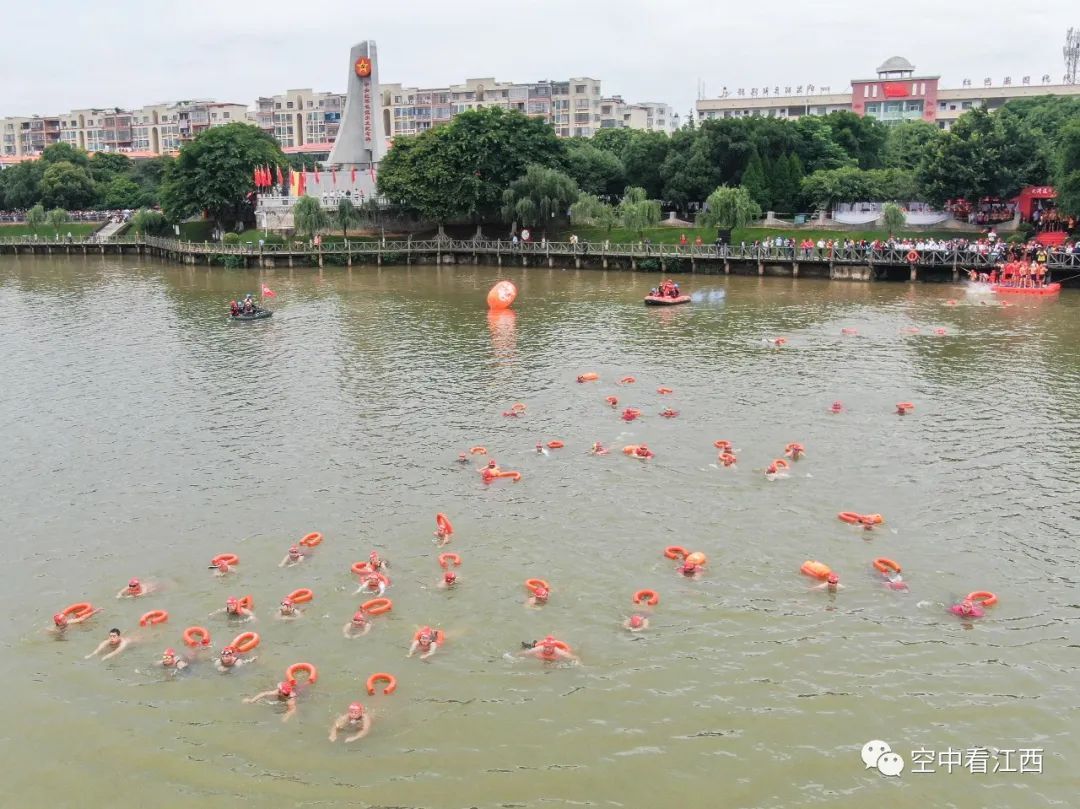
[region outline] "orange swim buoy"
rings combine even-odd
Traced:
[[[185,644],[190,647],[203,646],[209,646],[211,642],[210,632],[206,628],[198,626],[192,626],[185,629],[182,636]]]
[[[857,335],[858,333],[856,329],[852,328],[842,328],[841,331],[843,335]]]
[[[730,451],[732,447],[731,441],[719,439],[714,442],[714,447],[718,449]]]
[[[534,595],[536,590],[541,588],[550,592],[551,588],[547,581],[535,578],[530,578],[525,581],[525,586]]]
[[[807,560],[801,565],[800,572],[813,578],[824,579],[832,572],[829,567],[823,563],[816,561]]]
[[[840,512],[837,517],[843,521],[850,524],[856,524],[862,521],[862,515],[852,512]]]
[[[81,618],[88,617],[95,610],[89,602],[81,602],[70,605],[61,611],[64,616],[73,616],[77,618]]]
[[[664,557],[671,559],[683,559],[690,553],[686,548],[679,546],[667,546],[664,551]]]
[[[439,565],[444,569],[448,568],[452,563],[455,566],[460,566],[462,561],[460,556],[455,553],[444,553],[439,555],[438,560]]]
[[[913,249],[909,251],[906,257],[908,263],[916,263],[919,258],[919,253]]]
[[[896,573],[901,573],[901,566],[896,562],[888,558],[878,557],[873,560],[873,567],[880,572],[885,573],[890,570]]]
[[[251,595],[246,595],[240,599],[238,603],[239,607],[245,608],[249,610],[253,609],[254,605],[253,598]]]
[[[163,610],[151,610],[142,615],[139,620],[139,626],[155,625],[166,622],[169,616],[167,612]]]
[[[238,555],[231,553],[224,553],[216,556],[212,559],[210,567],[217,567],[222,562],[224,562],[231,567],[238,564],[239,560]]]
[[[299,588],[290,593],[287,597],[295,604],[300,604],[310,602],[313,598],[313,593],[311,589],[307,588]]]
[[[454,533],[454,529],[451,523],[445,514],[440,512],[436,514],[436,521],[438,532],[444,537],[448,537]]]
[[[987,591],[976,591],[969,593],[964,600],[980,603],[984,607],[990,607],[996,604],[998,600],[994,593]]]
[[[910,410],[914,410],[915,406],[912,402],[901,402],[896,404],[897,414],[904,415]]]
[[[691,553],[686,556],[684,561],[687,563],[703,567],[708,563],[707,555],[700,551]]]
[[[470,448],[470,453],[474,455],[486,455],[488,451],[485,447],[481,446],[475,446]]]
[[[632,376],[624,376],[620,381],[621,384],[631,384],[636,383],[636,378]]]
[[[790,467],[786,460],[782,459],[776,459],[771,463],[779,469],[789,469]]]
[[[311,532],[300,539],[299,544],[308,547],[315,547],[322,543],[323,539],[323,535],[319,532]]]
[[[242,633],[235,637],[229,645],[240,653],[246,653],[252,651],[260,645],[260,638],[258,634],[254,632],[248,631]]]
[[[628,445],[621,448],[624,455],[630,456],[634,455],[637,451],[641,445]]]
[[[604,400],[613,408],[618,406],[618,398],[614,396],[609,396]]]
[[[737,457],[729,452],[722,452],[718,458],[725,467],[729,467],[735,465],[737,462]]]
[[[673,393],[673,390],[669,388],[661,386],[657,388],[657,393],[663,395],[669,394]]]
[[[508,309],[512,304],[516,298],[518,291],[515,285],[511,281],[503,280],[496,283],[489,291],[487,295],[486,300],[489,310],[501,310]]]
[[[547,443],[547,447],[553,449],[563,448],[565,446],[563,441],[559,440],[552,440]]]
[[[387,683],[383,690],[383,695],[388,695],[393,694],[396,689],[397,681],[393,675],[383,672],[379,672],[371,675],[366,682],[367,693],[373,696],[376,692],[378,683],[383,682]]]
[[[534,642],[533,649],[538,648],[551,647],[551,651],[544,651],[541,656],[543,660],[552,661],[557,660],[558,656],[554,652],[555,649],[560,649],[568,653],[572,653],[571,647],[567,644],[549,635],[542,640]]]
[[[510,411],[515,412],[523,413],[527,410],[527,406],[524,403],[516,402],[511,406]]]
[[[595,372],[587,372],[577,376],[576,380],[578,383],[582,383],[591,381],[595,381],[599,379],[599,374]]]
[[[516,482],[520,481],[522,476],[520,472],[506,470],[508,471],[500,471],[491,476],[493,478],[509,478]]]
[[[621,415],[621,418],[626,421],[633,421],[641,415],[641,411],[638,409],[629,407],[624,409]]]
[[[785,456],[797,460],[801,455],[805,454],[805,449],[803,445],[796,442],[791,442],[785,448]]]
[[[634,593],[632,600],[632,603],[639,604],[644,601],[650,606],[656,606],[659,602],[659,596],[654,590],[648,589],[643,589]]]
[[[859,515],[859,522],[865,525],[878,525],[884,522],[883,516],[879,514],[871,514],[867,515]]]
[[[297,675],[303,673],[307,675],[307,681],[310,685],[316,683],[318,679],[318,672],[316,667],[309,663],[304,662],[293,664],[286,669],[286,679],[294,684],[297,680]]]
[[[383,614],[392,610],[392,601],[388,598],[376,598],[365,602],[361,605],[360,609],[365,612],[374,616]]]
[[[369,562],[367,561],[360,561],[353,563],[350,569],[354,573],[358,575],[366,575],[374,571]]]

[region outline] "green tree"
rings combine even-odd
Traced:
[[[360,223],[362,218],[360,212],[348,198],[342,198],[339,203],[333,218],[336,226],[341,228],[343,237],[348,238],[348,228],[354,227]]]
[[[35,205],[27,211],[26,218],[26,223],[33,228],[37,228],[43,226],[47,220],[47,215],[44,207],[40,203]]]
[[[648,199],[645,189],[638,187],[628,187],[618,206],[617,213],[621,226],[634,231],[641,237],[645,229],[658,225],[661,219],[661,207],[659,201]]]
[[[914,171],[928,154],[932,152],[944,136],[944,131],[930,123],[923,121],[907,121],[888,127],[883,152],[883,165],[887,168],[904,169]]]
[[[254,189],[253,169],[263,165],[276,166],[285,164],[285,159],[277,142],[269,135],[256,127],[243,123],[234,123],[205,130],[182,146],[178,157],[168,167],[161,193],[161,203],[168,217],[176,222],[205,211],[225,230],[232,230],[238,222],[254,225],[254,208],[249,196]]]
[[[141,235],[159,235],[167,231],[168,225],[166,218],[162,213],[145,208],[141,208],[131,217],[131,226],[135,233]]]
[[[1060,210],[1067,215],[1080,216],[1080,118],[1077,119],[1063,127],[1060,132],[1057,159],[1056,186],[1058,195],[1057,204]]]
[[[891,202],[884,205],[882,211],[882,218],[884,226],[890,235],[898,232],[902,230],[906,224],[906,220],[904,212],[896,203]]]
[[[788,170],[790,185],[792,189],[792,197],[794,205],[793,210],[803,207],[802,182],[805,175],[802,162],[797,154],[792,152],[789,157],[789,166]]]
[[[28,209],[40,202],[41,198],[40,184],[44,168],[41,160],[35,161],[24,161],[4,170],[0,171],[0,186],[4,209]]]
[[[294,232],[299,236],[306,238],[312,238],[322,230],[330,226],[331,222],[330,218],[321,205],[320,201],[308,195],[303,195],[292,208]]]
[[[514,221],[526,225],[546,227],[563,214],[572,203],[577,200],[581,192],[574,180],[560,171],[537,165],[529,165],[524,175],[514,182],[504,192],[501,212],[504,223]]]
[[[830,210],[839,202],[851,202],[876,199],[879,195],[871,187],[870,176],[871,172],[864,172],[852,166],[837,169],[816,171],[803,179],[802,190],[804,197],[810,201],[817,210]]]
[[[755,202],[764,210],[769,209],[771,203],[767,181],[763,165],[760,157],[755,149],[752,153],[748,164],[742,175],[741,186],[745,188]]]
[[[791,155],[784,154],[770,164],[768,176],[770,195],[775,210],[788,213],[797,212],[800,190],[801,176],[798,180],[792,178],[791,169]]]
[[[713,227],[728,231],[738,228],[743,228],[762,216],[762,210],[745,187],[737,187],[719,186],[706,199],[705,209],[698,218],[698,224],[703,227]]]
[[[657,198],[662,194],[664,179],[661,170],[671,145],[671,140],[664,132],[651,132],[640,130],[632,130],[633,133],[621,158],[624,166],[626,182],[631,186],[644,188],[649,197]]]
[[[142,193],[141,206],[152,206],[160,204],[160,191],[168,166],[174,162],[174,158],[170,156],[159,157],[134,161],[130,175],[132,180],[138,184]]]
[[[434,128],[414,137],[398,137],[381,163],[378,178],[379,193],[388,199],[428,220],[442,223],[454,218],[484,219],[499,216],[504,191],[533,164],[548,167],[562,167],[567,149],[545,122],[496,107],[487,107],[458,114],[449,124]]]
[[[117,175],[107,182],[98,186],[103,195],[102,204],[109,209],[131,209],[139,207],[144,201],[145,193],[141,187],[127,176]]]
[[[104,185],[110,183],[115,177],[131,174],[133,161],[124,154],[118,153],[97,152],[89,158],[89,168],[91,176],[98,183]]]
[[[717,174],[705,151],[705,141],[695,130],[681,129],[670,140],[666,157],[659,172],[663,178],[662,196],[666,200],[673,203],[681,210],[687,210],[689,203],[703,201],[710,189],[715,186],[715,178]]]
[[[800,117],[793,125],[797,142],[796,149],[807,173],[855,165],[856,161],[838,144],[833,139],[833,130],[821,116],[808,116]]]
[[[610,196],[617,195],[621,189],[625,187],[625,173],[621,160],[613,152],[599,148],[587,141],[575,138],[567,143],[567,172],[587,194]]]
[[[831,139],[847,153],[848,157],[861,169],[872,169],[883,166],[883,152],[887,136],[887,127],[871,117],[861,117],[850,111],[836,111],[825,116],[824,121],[831,131]]]
[[[42,203],[47,206],[79,210],[93,207],[98,199],[97,189],[86,169],[65,161],[51,162],[45,169],[40,184]]]
[[[582,192],[570,208],[570,222],[577,226],[591,226],[602,227],[610,231],[617,222],[616,210],[613,206],[603,201],[597,196]]]
[[[40,159],[46,165],[62,162],[66,162],[85,169],[89,167],[89,156],[86,151],[72,146],[64,142],[58,142],[47,147],[42,151]]]
[[[47,212],[47,221],[50,226],[58,230],[60,228],[69,221],[70,217],[67,211],[61,208],[55,208]]]

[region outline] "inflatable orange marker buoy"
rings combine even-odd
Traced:
[[[599,374],[595,372],[587,372],[577,376],[576,381],[579,383],[581,383],[599,380]]]
[[[211,642],[211,637],[209,631],[205,628],[198,626],[191,626],[184,630],[183,635],[183,639],[186,645],[193,647],[198,646],[209,646]]]
[[[657,388],[657,393],[663,395],[674,393],[672,389],[667,387],[662,386]]]
[[[323,535],[319,532],[312,532],[307,534],[299,540],[299,544],[308,547],[315,547],[322,543],[323,539]]]
[[[842,328],[841,333],[845,335],[851,336],[859,334],[855,328],[849,328],[845,327],[847,328]]]
[[[551,449],[555,449],[564,448],[565,445],[563,441],[559,440],[552,440],[547,443],[547,447]]]
[[[378,598],[365,601],[360,608],[363,611],[374,616],[383,614],[392,610],[392,600],[387,598]]]
[[[681,546],[668,546],[664,552],[665,557],[672,559],[680,559],[685,557],[690,553],[687,549]]]
[[[503,280],[497,283],[490,289],[487,295],[487,303],[490,310],[504,310],[509,308],[516,298],[518,291],[516,287],[512,282]]]
[[[387,683],[383,690],[383,695],[388,695],[393,694],[396,689],[397,683],[396,678],[391,674],[379,672],[371,675],[366,682],[367,694],[375,695],[379,681]]]
[[[260,643],[260,638],[258,634],[254,632],[248,631],[237,635],[229,645],[240,653],[248,653],[258,647]]]
[[[143,615],[139,620],[139,626],[143,626],[152,625],[164,622],[168,620],[168,613],[163,610],[151,610]]]
[[[454,533],[454,529],[450,521],[444,513],[437,513],[436,518],[437,529],[436,536],[443,538],[449,537]]]
[[[318,672],[316,667],[309,663],[303,662],[293,664],[286,669],[286,679],[294,684],[297,680],[297,675],[303,673],[307,675],[307,680],[308,684],[315,684],[318,679]]]
[[[832,572],[829,567],[823,563],[816,561],[807,560],[801,565],[800,572],[813,578],[824,579]]]
[[[643,589],[634,593],[632,600],[632,603],[637,604],[644,602],[650,606],[656,606],[659,602],[659,596],[654,590],[648,589]]]
[[[621,384],[633,384],[636,382],[636,378],[632,376],[625,376],[620,381]]]
[[[981,604],[984,607],[990,607],[996,604],[998,600],[994,593],[987,591],[974,591],[966,596],[965,600]]]
[[[618,406],[618,398],[614,396],[609,396],[604,400],[613,408]]]
[[[300,604],[310,602],[313,598],[313,591],[308,588],[301,588],[293,591],[286,597],[295,604]]]
[[[452,563],[455,566],[460,566],[462,562],[461,557],[455,553],[444,553],[439,555],[438,560],[439,565],[446,570]]]
[[[896,404],[896,411],[898,415],[906,415],[910,411],[915,410],[915,405],[910,402],[901,402]]]
[[[691,553],[686,556],[684,561],[702,567],[706,565],[708,561],[706,554],[700,551]]]

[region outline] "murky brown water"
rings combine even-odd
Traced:
[[[537,269],[504,273],[522,287],[515,317],[488,320],[482,299],[498,268],[337,269],[248,273],[109,260],[0,260],[0,520],[6,540],[2,598],[4,806],[298,806],[1032,807],[1076,804],[1078,480],[1080,469],[1080,296],[994,307],[956,287],[686,277],[698,300],[690,307],[647,311],[639,301],[656,276]],[[218,647],[237,632],[211,613],[229,594],[254,594],[262,642],[257,663],[224,677],[203,664],[172,680],[150,666],[188,624],[207,624]],[[392,561],[394,610],[365,638],[345,642],[340,629],[359,601],[349,566],[375,547]],[[976,748],[1044,749],[1041,773],[912,772],[911,751]],[[321,677],[285,726],[270,708],[241,704],[299,659],[318,664]],[[448,512],[457,529],[451,549],[464,557],[457,591],[441,592],[431,535],[436,511]],[[222,302],[263,282],[279,292],[272,320],[238,326],[222,318]],[[506,655],[549,631],[573,645],[584,665],[554,669]],[[373,733],[351,749],[325,740],[331,719],[357,697],[374,712]],[[525,479],[486,486],[453,458],[476,443]],[[58,642],[42,631],[58,608],[88,599],[108,610]],[[955,598],[975,589],[995,590],[1001,602],[969,630],[944,610]],[[709,574],[699,582],[679,579],[660,551],[680,543],[710,554]],[[870,738],[887,740],[909,763],[899,779],[863,767],[859,750]],[[633,637],[619,627],[638,587],[661,592],[649,632]],[[413,631],[424,622],[444,628],[449,643],[429,664],[403,658]],[[804,559],[820,559],[840,571],[847,588],[831,599],[796,572]],[[790,440],[805,443],[808,455],[789,478],[767,483],[760,471]],[[282,595],[304,585],[317,595],[301,622],[276,622],[270,610]],[[113,625],[142,641],[109,663],[82,660]],[[289,543],[313,529],[328,537],[313,558],[296,570],[276,567]],[[654,462],[585,454],[590,442],[650,444]],[[869,565],[879,555],[902,563],[910,594],[883,589]],[[159,582],[163,592],[135,603],[112,598],[131,575]],[[555,592],[544,610],[524,609],[524,578],[548,578]],[[837,521],[838,510],[884,513],[887,526],[866,534]],[[228,582],[210,577],[206,560],[224,550],[241,555],[240,574]],[[394,696],[366,697],[362,681],[375,670],[399,676]],[[737,469],[716,469],[713,440],[728,437],[740,451]],[[153,606],[172,613],[164,627],[138,630],[136,617]],[[608,394],[646,414],[627,425],[603,401]],[[538,457],[534,442],[556,438],[567,448]],[[499,415],[516,400],[530,407],[522,420]],[[891,413],[902,399],[918,405],[905,419]],[[575,385],[576,374],[597,370],[600,383]],[[656,416],[665,404],[682,412],[675,420]],[[785,335],[780,351],[760,340]],[[825,412],[839,398],[848,412]]]

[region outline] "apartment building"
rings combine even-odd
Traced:
[[[619,95],[600,100],[600,129],[613,128],[626,128],[662,132],[670,134],[677,130],[679,125],[679,116],[666,104],[655,102],[626,103]]]
[[[254,123],[276,139],[283,148],[295,148],[314,144],[331,143],[336,139],[345,102],[345,93],[314,92],[310,89],[291,89],[280,95],[257,98],[255,106]]]
[[[909,120],[922,120],[946,130],[966,111],[980,106],[994,111],[1012,99],[1053,95],[1080,96],[1080,84],[1052,84],[1049,75],[1043,75],[1038,83],[1033,83],[1030,76],[1021,77],[1015,85],[1011,76],[997,83],[988,77],[977,83],[965,78],[960,88],[944,88],[939,85],[940,76],[916,73],[915,66],[903,57],[893,56],[878,67],[873,78],[852,79],[848,91],[841,93],[829,93],[829,88],[808,86],[739,89],[732,93],[725,89],[720,98],[697,100],[696,109],[699,120],[738,117],[759,116],[795,119],[804,115],[824,115],[835,111],[846,110],[891,124]]]

